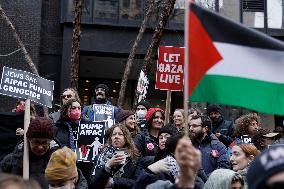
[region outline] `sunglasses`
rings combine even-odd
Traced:
[[[61,98],[67,98],[65,97],[70,98],[73,96],[70,94],[66,95],[61,95]]]

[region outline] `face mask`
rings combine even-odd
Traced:
[[[145,110],[138,110],[136,113],[137,119],[145,119],[145,118],[147,111]]]
[[[53,187],[49,185],[49,189],[72,189],[74,188],[70,185],[72,184],[68,184],[63,186],[57,187]]]
[[[81,110],[75,109],[71,109],[70,114],[70,119],[73,120],[79,120],[81,116]]]
[[[16,109],[16,112],[24,112],[25,110],[25,105],[18,105]]]

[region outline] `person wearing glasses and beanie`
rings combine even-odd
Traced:
[[[108,86],[104,84],[97,84],[95,88],[95,98],[93,104],[89,105],[84,107],[82,112],[85,117],[90,121],[106,121],[104,120],[100,120],[97,118],[95,119],[96,116],[94,110],[94,105],[97,104],[103,104],[113,106],[114,111],[113,116],[115,116],[110,119],[114,121],[119,110],[119,108],[115,106],[114,107],[108,99],[110,94],[110,90]],[[108,128],[109,128],[113,125],[108,124]]]
[[[29,172],[30,178],[37,180],[43,189],[48,189],[48,184],[46,179],[44,175],[44,171],[46,167],[50,157],[52,153],[60,147],[54,140],[53,126],[51,122],[48,118],[42,117],[37,117],[32,120],[27,131],[26,136],[28,141],[29,151],[29,159],[30,163],[29,168]],[[24,142],[22,141],[17,144],[17,145],[12,153],[4,157],[0,164],[0,172],[16,174],[17,175],[23,175],[23,164],[24,146]]]

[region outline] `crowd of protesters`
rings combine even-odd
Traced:
[[[47,189],[72,189],[101,188],[140,189],[144,188],[151,189],[160,188],[177,189],[269,189],[284,188],[284,148],[283,129],[278,127],[274,132],[260,128],[261,121],[258,115],[253,112],[241,116],[234,121],[226,120],[220,106],[216,104],[209,105],[203,114],[198,108],[190,108],[187,113],[182,109],[176,109],[173,113],[173,122],[165,125],[165,112],[161,108],[152,106],[146,101],[139,102],[133,110],[127,110],[112,105],[108,99],[110,90],[106,84],[100,84],[95,87],[95,98],[93,104],[83,107],[76,89],[69,88],[64,90],[61,97],[61,109],[51,113],[48,118],[36,116],[33,105],[31,109],[31,121],[26,134],[29,153],[29,171],[30,181],[24,180],[20,177],[23,173],[24,143],[22,139],[15,147],[12,153],[6,155],[0,162],[0,188],[14,187],[21,189],[38,188]],[[89,123],[95,120],[96,114],[92,107],[97,104],[104,104],[113,106],[115,120],[112,125],[106,128],[104,145],[99,146],[100,152],[89,162],[78,161],[75,153],[78,127],[83,123]],[[25,109],[25,101],[20,100],[12,111],[22,113]],[[16,135],[23,136],[24,130],[20,128],[15,131]]]

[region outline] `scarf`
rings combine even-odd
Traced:
[[[106,147],[98,157],[98,159],[95,166],[94,171],[92,175],[95,175],[95,171],[104,167],[108,160],[110,160],[113,156],[116,150],[118,150],[118,149],[111,146],[107,147]],[[131,160],[131,158],[129,154],[125,150],[124,154],[126,158],[126,160],[124,164],[118,167],[114,170],[111,170],[111,177],[121,177],[124,172],[124,166],[130,162]]]

